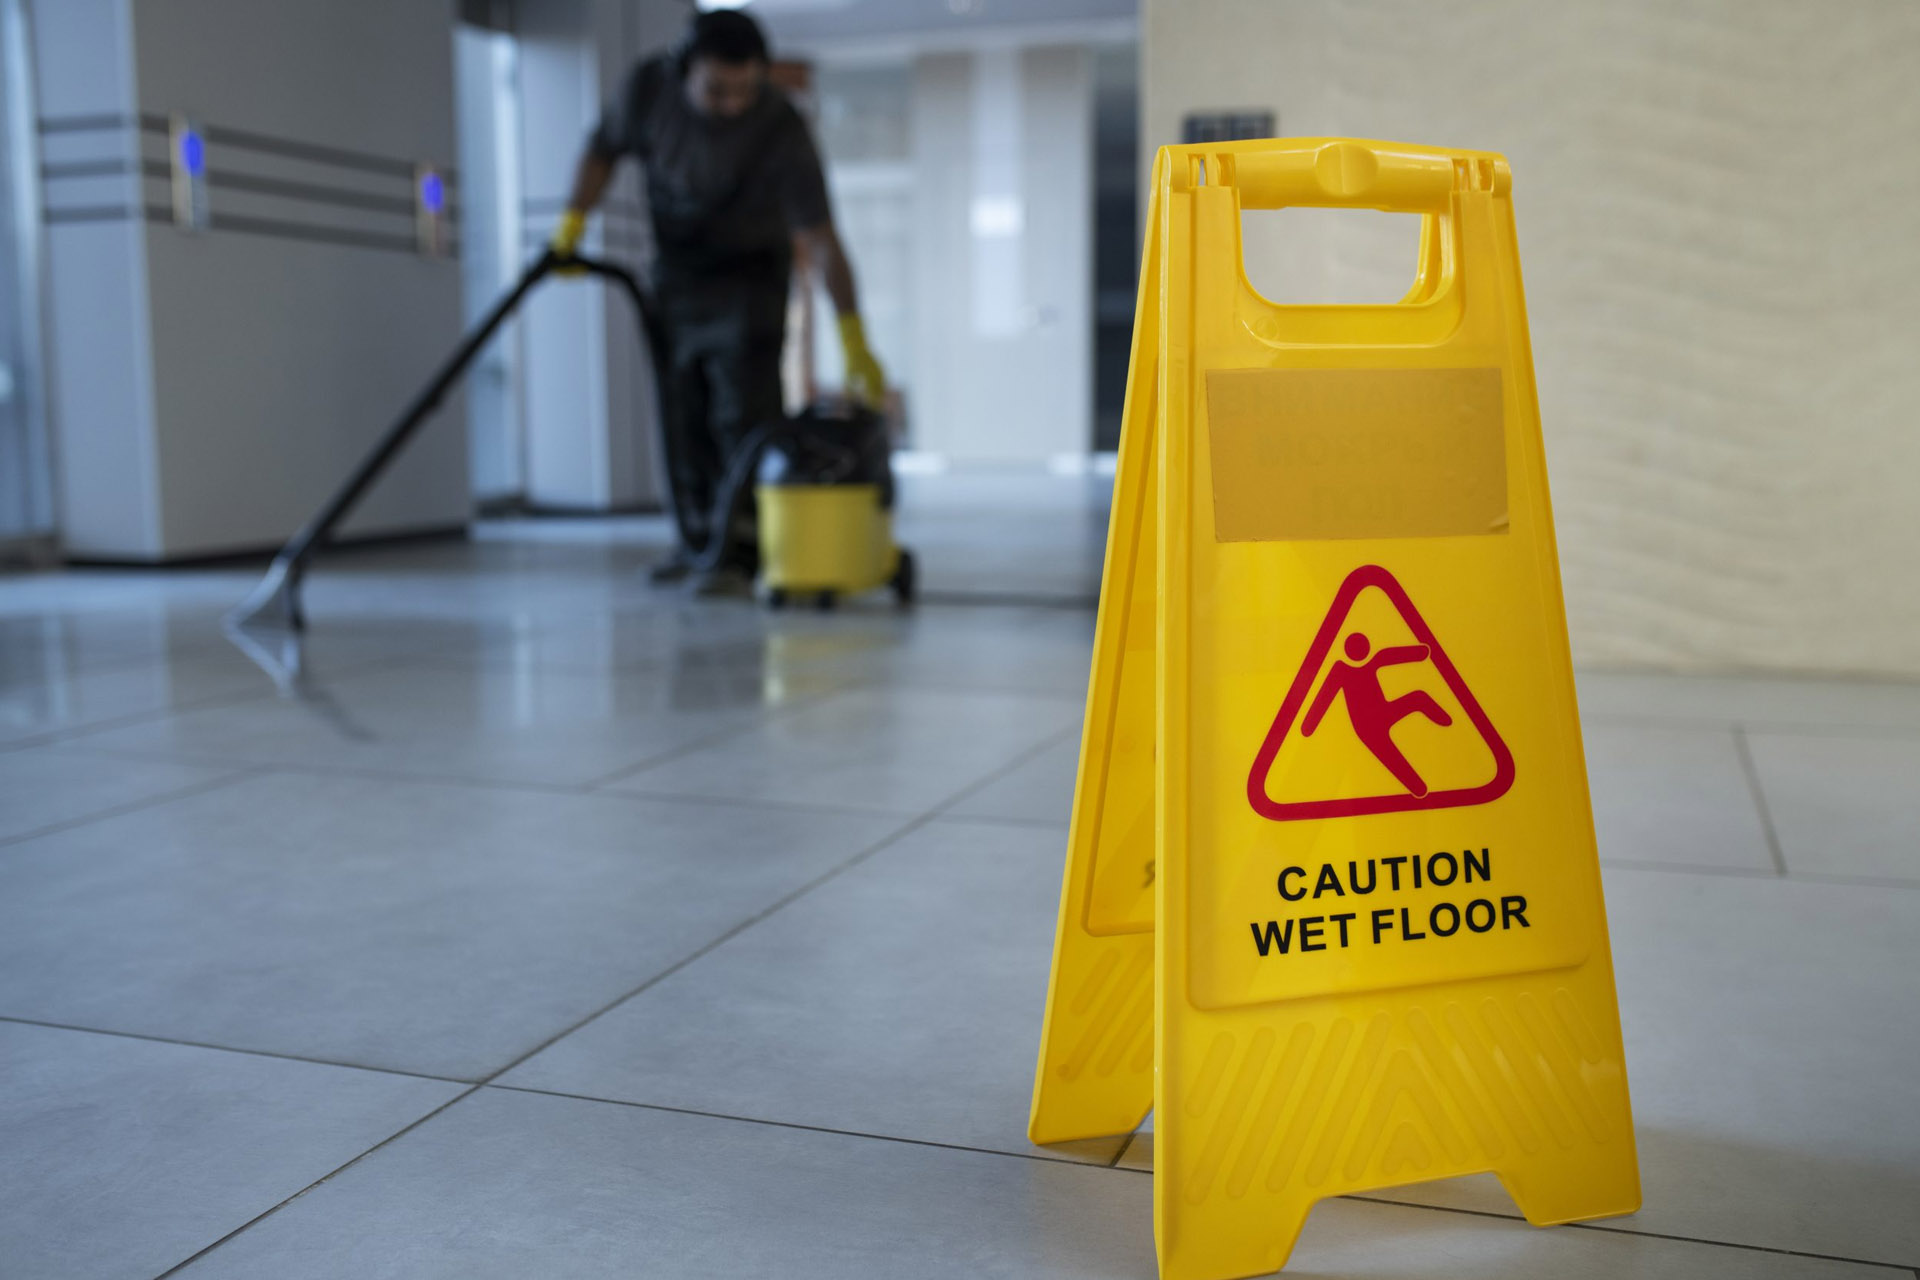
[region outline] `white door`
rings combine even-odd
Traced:
[[[1081,48],[998,48],[923,57],[916,65],[914,116],[916,199],[912,422],[914,447],[965,460],[1035,460],[1088,452],[1091,443],[1092,57]]]
[[[38,298],[37,268],[39,183],[34,167],[34,124],[21,0],[0,0],[0,549],[52,533],[51,485],[38,371]]]

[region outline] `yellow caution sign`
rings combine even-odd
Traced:
[[[1506,163],[1499,155],[1350,140],[1296,139],[1164,148],[1156,163],[1112,522],[1031,1133],[1041,1143],[1126,1131],[1154,1108],[1156,1237],[1164,1277],[1201,1280],[1258,1274],[1282,1266],[1315,1200],[1429,1178],[1492,1170],[1536,1225],[1632,1212],[1639,1204],[1637,1163],[1531,366]],[[1241,210],[1300,205],[1378,208],[1424,217],[1414,288],[1396,305],[1278,306],[1253,291],[1240,266]]]

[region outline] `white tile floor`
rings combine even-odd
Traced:
[[[652,593],[639,572],[663,544],[654,521],[490,527],[474,544],[417,544],[338,557],[315,578],[301,696],[288,696],[219,636],[216,617],[251,581],[246,571],[86,572],[0,579],[0,1277],[1151,1276],[1150,1134],[1037,1151],[1022,1136],[1086,669],[1102,521],[1098,481],[958,475],[910,487],[907,532],[924,559],[931,603],[903,618],[881,604],[781,616]],[[1647,1196],[1635,1217],[1573,1228],[1529,1229],[1490,1177],[1412,1187],[1317,1208],[1288,1273],[1313,1276],[1856,1277],[1916,1275],[1920,1245],[1920,686],[1591,674],[1581,687]]]

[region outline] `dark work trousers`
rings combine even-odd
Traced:
[[[715,535],[730,540],[724,561],[752,569],[758,559],[749,521],[716,530],[714,504],[733,452],[754,429],[781,420],[784,414],[780,361],[784,339],[788,294],[785,273],[775,278],[661,283],[656,294],[655,370],[659,381],[666,457],[673,508],[685,552],[702,555]]]

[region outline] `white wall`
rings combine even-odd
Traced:
[[[65,544],[74,554],[150,561],[275,544],[312,513],[449,352],[460,331],[458,265],[413,253],[412,164],[453,165],[451,2],[389,4],[376,0],[337,0],[321,5],[231,0],[175,0],[129,9],[124,0],[37,4],[44,119],[69,113],[66,66],[95,42],[116,50],[113,66],[97,65],[90,101],[117,105],[122,124],[70,135],[130,170],[114,178],[121,217],[63,222],[53,211],[85,208],[77,182],[49,183],[52,356]],[[450,400],[346,527],[349,534],[458,526],[468,514],[464,429],[457,401]],[[165,119],[183,111],[206,131],[212,230],[191,235],[169,224]]]
[[[1273,107],[1285,135],[1340,134],[1499,150],[1509,155],[1575,654],[1585,664],[1920,673],[1920,429],[1920,331],[1911,308],[1920,291],[1920,167],[1910,162],[1920,130],[1920,7],[1903,0],[1808,6],[1788,0],[1626,0],[1548,6],[1521,0],[1144,0],[1144,144],[1177,142],[1181,114],[1194,108]],[[1289,275],[1307,291],[1370,292],[1411,273],[1397,237],[1325,219],[1250,268]]]

